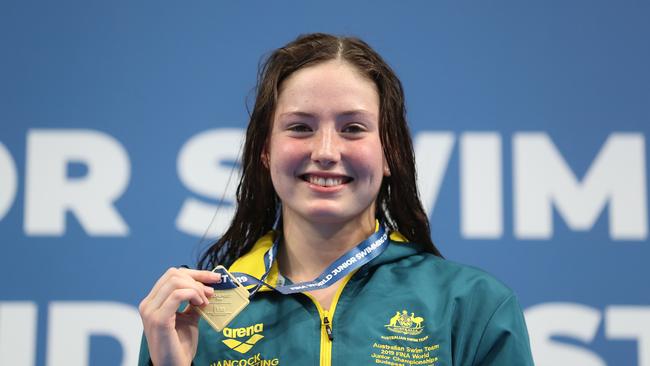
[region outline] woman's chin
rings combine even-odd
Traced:
[[[317,224],[328,224],[343,223],[350,220],[347,215],[343,215],[339,212],[328,210],[317,210],[308,213],[305,218],[308,221]]]
[[[374,215],[367,212],[357,213],[352,213],[341,210],[320,208],[320,209],[309,210],[304,217],[305,220],[315,224],[325,224],[323,225],[339,224],[343,225],[348,224],[362,220],[370,215],[370,220],[374,222]]]

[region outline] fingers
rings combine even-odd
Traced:
[[[194,287],[201,285],[204,283],[217,283],[221,281],[221,276],[220,274],[207,271],[203,271],[180,268],[169,268],[156,283],[148,296],[149,299],[159,297],[159,291],[164,287],[169,284],[170,281],[174,281],[179,285],[191,285],[191,281],[198,282]],[[207,285],[205,291],[209,295],[213,294]],[[188,280],[180,284],[179,279],[185,279]],[[166,296],[169,292],[167,290]]]
[[[189,278],[202,283],[218,283],[222,280],[220,274],[209,271],[194,270],[185,268],[175,268],[171,267],[159,279],[151,290],[150,295],[155,297],[160,289],[171,279],[180,277],[183,278]]]
[[[181,268],[169,268],[156,283],[149,294],[143,300],[140,305],[140,311],[142,315],[151,314],[159,310],[167,316],[171,316],[176,312],[183,301],[187,301],[196,306],[200,306],[209,302],[208,298],[214,293],[214,289],[203,283],[217,283],[221,281],[221,275],[208,271],[204,271]]]
[[[184,301],[188,301],[193,305],[202,305],[204,301],[202,297],[197,294],[193,289],[183,288],[185,289],[178,289],[172,292],[165,300],[158,309],[159,316],[162,318],[165,318],[171,314],[175,314],[179,309],[180,304]]]
[[[215,272],[203,270],[197,270],[184,268],[180,268],[179,270],[188,274],[197,281],[208,284],[209,283],[219,283],[221,280],[221,274]]]
[[[210,287],[189,277],[180,275],[173,275],[168,278],[161,286],[159,290],[149,300],[151,308],[159,308],[168,298],[172,296],[175,291],[180,290],[187,290],[195,293],[191,296],[185,296],[178,304],[179,307],[181,301],[189,301],[194,305],[201,305],[208,302],[208,296],[210,296],[214,290]]]

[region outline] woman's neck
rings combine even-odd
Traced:
[[[283,237],[284,241],[279,250],[278,257],[281,273],[295,282],[311,281],[321,274],[329,265],[352,248],[372,234],[375,230],[375,218],[364,217],[346,222],[333,224],[313,223],[292,217],[291,220],[285,220],[283,226]]]

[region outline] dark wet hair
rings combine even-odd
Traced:
[[[429,222],[417,193],[415,161],[412,142],[407,122],[403,88],[399,79],[385,61],[366,42],[354,37],[341,37],[320,33],[313,33],[300,36],[285,46],[272,52],[259,69],[255,103],[250,117],[243,152],[241,177],[237,190],[237,205],[235,214],[229,227],[223,235],[200,256],[198,268],[210,269],[219,264],[228,265],[251,249],[256,240],[273,228],[280,202],[272,183],[270,173],[262,160],[272,127],[272,123],[281,85],[285,79],[297,70],[331,60],[340,59],[352,65],[358,72],[374,82],[377,88],[380,102],[379,121],[379,132],[383,150],[392,176],[384,177],[377,199],[376,217],[387,225],[389,230],[398,231],[410,241],[424,244],[429,252],[441,256],[431,239]]]

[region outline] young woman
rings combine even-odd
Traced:
[[[392,70],[373,49],[359,39],[319,34],[304,35],[272,53],[260,71],[256,100],[247,131],[237,198],[237,210],[229,229],[200,259],[199,270],[169,268],[139,306],[145,329],[140,364],[169,365],[352,365],[376,364],[397,365],[532,365],[527,332],[521,311],[512,291],[482,271],[443,260],[430,238],[428,219],[418,198],[413,150],[406,119],[402,86]],[[205,307],[222,277],[208,270],[220,264],[280,288],[320,279],[300,292],[285,294],[265,286],[251,296],[251,303],[221,332],[214,331],[198,314],[195,307]],[[184,301],[194,305],[177,312]]]

